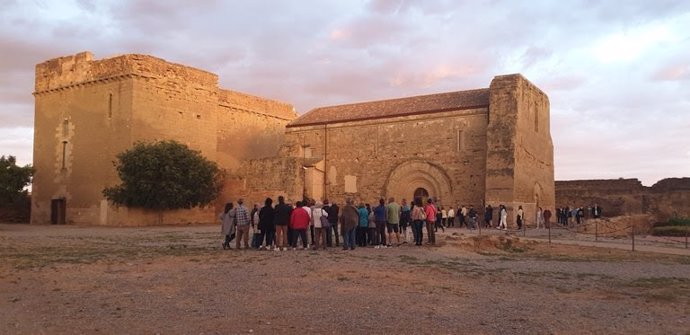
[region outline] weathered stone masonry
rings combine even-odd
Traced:
[[[443,206],[503,204],[509,208],[509,224],[515,220],[513,210],[522,205],[529,214],[538,206],[554,208],[553,147],[550,136],[549,103],[545,94],[521,75],[496,76],[488,88],[318,108],[299,117],[288,104],[219,88],[215,74],[142,55],[127,55],[95,61],[89,52],[45,61],[36,67],[36,104],[34,162],[37,171],[33,186],[32,223],[66,222],[75,224],[142,225],[158,223],[158,214],[113,206],[103,199],[101,189],[119,182],[112,163],[116,154],[131,147],[137,141],[175,139],[196,149],[228,171],[225,191],[214,208],[187,210],[165,213],[164,223],[213,222],[223,203],[243,197],[250,203],[261,203],[265,197],[283,195],[295,202],[304,196],[340,202],[348,195],[360,201],[373,202],[380,197],[413,198],[415,192],[437,198]]]
[[[281,143],[284,126],[297,116],[289,104],[220,89],[217,75],[146,55],[127,55],[95,61],[89,52],[47,61],[36,66],[35,104],[34,165],[36,169],[33,185],[31,222],[44,224],[63,220],[67,223],[114,225],[141,225],[158,223],[157,214],[140,210],[113,206],[103,199],[102,188],[119,183],[113,163],[116,154],[129,148],[137,141],[173,139],[186,144],[227,169],[237,168],[246,159],[276,155]],[[168,223],[197,222],[214,222],[216,209],[206,208],[167,212],[162,221]],[[230,198],[232,189],[227,187],[223,198]]]
[[[357,201],[374,202],[381,197],[412,200],[416,190],[423,190],[424,194],[438,199],[442,206],[472,205],[479,208],[489,203],[496,207],[501,203],[509,208],[509,222],[513,221],[513,210],[521,204],[527,213],[533,212],[537,206],[552,208],[554,203],[553,148],[549,131],[549,104],[546,95],[520,75],[497,76],[492,82],[490,88],[320,108],[311,111],[287,125],[286,142],[292,145],[292,157],[303,161],[305,184],[296,186],[303,188],[292,193],[318,199],[326,198],[340,202],[347,196],[354,197]]]
[[[622,215],[651,214],[659,223],[675,217],[690,218],[690,178],[666,178],[649,187],[645,187],[638,179],[586,180],[556,181],[556,206],[573,208],[580,207],[587,207],[596,203],[603,208],[604,216],[609,217]]]

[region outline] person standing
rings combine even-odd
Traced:
[[[437,210],[433,203],[433,199],[429,198],[426,205],[424,209],[426,217],[426,223],[428,238],[428,243],[435,246],[435,234],[434,229],[436,217]]]
[[[276,230],[276,251],[281,251],[287,249],[287,233],[288,227],[290,220],[292,209],[286,204],[283,196],[278,196],[278,203],[275,207],[274,212],[274,219]]]
[[[379,240],[377,234],[378,232],[376,227],[374,210],[371,208],[369,204],[366,205],[369,213],[368,218],[368,244],[377,248],[379,244]]]
[[[477,212],[473,207],[473,205],[470,205],[470,208],[468,213],[469,221],[468,227],[473,230],[477,228],[477,219],[478,217]]]
[[[221,229],[222,236],[224,237],[224,241],[222,244],[223,249],[230,249],[230,243],[235,236],[235,224],[234,217],[233,204],[233,202],[226,203],[224,210],[219,216],[219,218],[222,224]]]
[[[584,211],[582,207],[578,207],[577,210],[576,214],[577,216],[577,223],[580,224],[584,222]]]
[[[306,232],[307,238],[306,237],[307,243],[307,247],[308,249],[311,244],[313,244],[313,232],[312,211],[312,207],[313,205],[312,200],[308,199],[304,199],[302,202],[302,209],[306,212],[309,217],[309,225]]]
[[[321,246],[325,251],[325,230],[323,226],[323,222],[326,221],[327,223],[327,213],[324,213],[321,203],[315,203],[312,209],[312,213],[311,217],[312,223],[311,225],[314,229],[314,236],[312,245],[312,249],[315,250],[319,249]]]
[[[363,203],[359,203],[358,213],[359,219],[357,228],[356,229],[356,242],[358,246],[363,247],[367,246],[367,240],[368,222],[369,212]]]
[[[338,227],[339,208],[335,202],[327,207],[328,218],[330,225],[329,229],[327,229],[327,243],[329,247],[333,246],[333,241],[331,231],[335,237],[335,245],[336,247],[340,245],[340,239]]]
[[[467,209],[463,204],[459,211],[460,215],[460,227],[462,227],[462,225],[466,225],[467,228],[467,213],[468,215]]]
[[[296,208],[292,211],[290,219],[290,226],[293,230],[294,234],[292,241],[292,246],[293,250],[296,250],[298,238],[301,239],[303,245],[303,249],[307,250],[308,245],[307,236],[307,230],[309,227],[310,221],[310,217],[306,210],[303,207],[303,202],[299,200],[296,204]]]
[[[516,223],[517,221],[518,230],[524,229],[523,228],[524,212],[521,205],[520,205],[518,209],[517,214]]]
[[[344,206],[342,215],[340,219],[343,232],[343,250],[355,250],[355,231],[357,226],[359,222],[359,214],[358,209],[354,207],[352,200],[349,197],[346,201],[346,205]]]
[[[498,229],[507,230],[507,211],[504,205],[500,204],[502,205],[499,205],[499,224],[497,228]]]
[[[442,220],[441,224],[443,227],[447,227],[448,221],[447,223],[448,219],[447,210],[442,205],[441,210],[441,216]]]
[[[550,221],[552,214],[552,212],[547,208],[548,209],[544,210],[543,215],[545,226],[545,228],[550,228]]]
[[[451,206],[448,211],[447,213],[448,217],[448,227],[454,227],[455,221],[455,211],[453,207]]]
[[[253,234],[251,239],[250,246],[254,249],[261,249],[265,235],[265,231],[259,228],[259,223],[260,219],[259,214],[259,205],[258,203],[253,206],[258,210],[253,211],[251,223],[251,229],[253,230]]]
[[[491,228],[492,226],[493,211],[493,207],[489,204],[487,204],[486,208],[485,206],[484,218],[485,224],[487,228]]]
[[[386,218],[387,211],[385,206],[385,202],[383,198],[380,198],[378,206],[374,208],[375,222],[377,233],[379,240],[379,248],[383,248],[386,247],[386,234],[387,216]]]
[[[255,215],[258,213],[259,209],[259,204],[257,203],[258,204],[254,204],[252,211],[251,209],[250,218],[250,223],[252,227],[254,227],[258,224],[258,220],[255,220],[256,217],[257,219],[259,218]]]
[[[438,209],[438,207],[436,207],[436,219],[434,227],[435,231],[436,232],[437,232],[439,227],[441,228],[444,233],[445,230],[442,224],[442,214],[441,210]]]
[[[592,216],[593,218],[597,218],[601,217],[602,213],[602,208],[596,203],[595,203],[591,210]]]
[[[423,208],[422,199],[420,198],[415,198],[415,202],[412,210],[411,217],[413,221],[413,227],[412,225],[414,241],[416,246],[421,246],[423,238],[423,229],[424,223],[426,219],[426,214]]]
[[[394,197],[390,197],[388,205],[386,207],[387,228],[388,236],[388,246],[390,247],[393,241],[393,237],[395,235],[397,246],[401,245],[400,240],[399,226],[400,220],[401,206],[395,201]]]
[[[544,226],[544,215],[543,211],[541,207],[538,207],[536,214],[536,229],[540,229],[540,226]]]
[[[242,241],[245,249],[249,249],[249,237],[250,217],[249,212],[243,204],[243,199],[241,198],[237,201],[238,205],[235,209],[235,217],[237,228],[236,249],[240,250],[240,242]]]
[[[404,243],[408,243],[407,232],[408,225],[411,225],[411,208],[403,197],[402,202],[400,221],[400,226],[403,242]]]
[[[273,245],[275,238],[275,214],[274,210],[272,206],[273,200],[270,198],[266,198],[263,206],[259,212],[259,216],[258,229],[264,233],[265,243],[266,249],[273,249]]]

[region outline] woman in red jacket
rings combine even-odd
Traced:
[[[305,209],[302,202],[298,201],[296,204],[297,208],[292,211],[290,219],[290,226],[293,230],[295,235],[292,241],[292,246],[295,251],[297,244],[297,239],[298,235],[302,241],[304,250],[307,250],[307,235],[306,233],[310,223],[310,218],[309,214]]]

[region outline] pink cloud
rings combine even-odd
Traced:
[[[686,64],[679,64],[677,65],[670,65],[660,69],[655,72],[651,77],[653,80],[662,81],[681,81],[690,80],[690,65]]]

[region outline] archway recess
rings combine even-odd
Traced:
[[[415,193],[418,189],[423,189],[427,192],[429,197],[451,204],[453,200],[451,181],[447,173],[440,166],[424,161],[415,160],[402,163],[391,170],[384,187],[386,197],[393,197],[399,202],[403,197],[408,201],[412,201]]]

